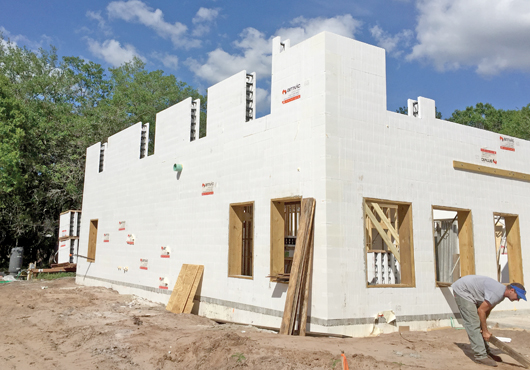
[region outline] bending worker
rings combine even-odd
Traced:
[[[524,286],[518,283],[512,283],[506,286],[489,277],[476,275],[468,275],[459,279],[452,284],[454,296],[462,317],[466,331],[468,335],[475,358],[475,362],[486,365],[496,367],[496,362],[502,362],[501,358],[491,353],[487,342],[488,342],[492,334],[488,331],[486,320],[494,307],[506,298],[512,301],[526,300],[525,296],[526,292]]]

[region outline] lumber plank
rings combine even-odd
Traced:
[[[513,358],[520,363],[526,368],[530,368],[530,362],[524,357],[505,343],[500,341],[499,339],[492,335],[490,338],[489,342]]]
[[[373,202],[369,202],[374,208],[374,209],[378,214],[380,216],[381,220],[390,232],[394,238],[395,240],[399,242],[399,235],[391,223],[391,222],[377,203]]]
[[[167,302],[166,309],[167,310],[174,313],[182,313],[177,306],[177,301],[179,296],[183,294],[184,288],[184,277],[188,269],[188,265],[184,263],[180,269],[179,275],[171,293],[171,297],[169,297],[169,301]]]
[[[373,225],[376,229],[385,243],[388,247],[399,263],[401,263],[400,252],[392,242],[379,223],[367,204],[365,202],[364,206],[365,212],[372,222]],[[398,239],[399,241],[399,236]]]
[[[305,269],[304,288],[303,295],[301,301],[301,308],[300,321],[299,336],[306,336],[307,316],[307,311],[309,295],[311,284],[312,269],[314,248],[314,228],[312,228],[308,254],[309,254],[308,259],[307,265]]]
[[[496,176],[530,182],[530,174],[513,171],[495,168],[453,160],[453,168],[456,169],[479,173],[487,175],[491,175]]]
[[[204,265],[199,265],[192,285],[191,288],[187,301],[184,308],[184,313],[191,313],[194,303],[194,298],[201,279],[203,274],[204,269]]]
[[[300,282],[302,275],[303,266],[311,230],[315,206],[315,200],[312,198],[306,198],[302,200],[300,220],[299,225],[298,232],[288,288],[286,296],[285,307],[279,334],[285,334],[290,335],[293,333],[295,321],[293,318],[296,314],[299,301],[300,286]]]

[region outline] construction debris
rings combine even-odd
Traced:
[[[30,268],[28,270],[27,279],[27,280],[31,280],[36,274],[43,273],[51,273],[72,272],[76,272],[77,266],[77,264],[73,263],[61,263],[59,264],[53,264],[52,263],[51,268],[37,269],[39,268],[31,268],[35,264],[30,264]]]

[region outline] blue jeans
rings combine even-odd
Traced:
[[[454,293],[454,296],[462,317],[464,324],[474,355],[475,359],[482,359],[487,357],[489,352],[490,352],[488,344],[484,339],[481,332],[480,320],[476,305],[472,302],[465,299]]]

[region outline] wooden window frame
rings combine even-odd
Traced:
[[[89,238],[88,243],[87,258],[87,262],[95,262],[96,251],[97,243],[98,223],[98,219],[92,219],[90,220],[89,229]]]
[[[505,221],[506,235],[506,242],[508,258],[509,279],[509,283],[517,282],[524,285],[524,278],[522,262],[522,252],[521,245],[520,226],[519,215],[515,214],[501,213],[493,212],[493,220],[496,217],[503,217]],[[498,269],[498,261],[496,264],[496,270]],[[495,221],[494,223],[494,229],[495,227]]]
[[[412,202],[407,202],[370,198],[363,198],[362,203],[363,212],[364,246],[365,270],[365,280],[367,288],[406,288],[415,287],[414,247],[413,238]],[[367,202],[388,205],[397,206],[397,230],[395,230],[399,239],[400,268],[400,284],[369,284],[368,279],[368,261],[367,254],[369,250],[368,246],[370,238],[367,219],[369,219],[366,209],[368,206]]]
[[[231,277],[247,279],[253,279],[254,251],[254,202],[246,202],[242,203],[236,203],[230,204],[229,211],[229,236],[228,261],[228,276]],[[250,275],[243,275],[243,239],[244,207],[252,207],[251,221],[250,233],[251,231],[250,260]]]
[[[447,287],[452,285],[452,283],[438,281],[437,270],[437,264],[436,245],[434,225],[434,210],[457,212],[459,253],[460,277],[475,274],[475,254],[473,230],[472,210],[450,207],[433,205],[431,211],[433,223],[432,225],[433,235],[434,272],[436,287]]]
[[[271,281],[276,281],[274,276],[284,273],[285,265],[285,230],[286,224],[284,208],[286,203],[290,203],[299,202],[301,207],[302,197],[298,196],[296,197],[291,197],[272,199],[271,202],[270,238],[270,276]],[[288,281],[277,281],[279,282],[288,284]]]

